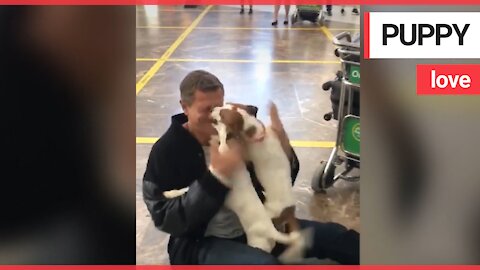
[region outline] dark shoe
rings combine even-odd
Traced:
[[[327,13],[328,16],[332,16],[332,11],[330,10],[328,10]]]
[[[344,8],[341,9],[341,14],[343,15],[345,12]],[[352,10],[352,12],[353,12],[353,11]]]
[[[285,20],[284,23],[284,25],[288,25],[288,20]]]
[[[359,12],[357,8],[353,8],[352,10],[352,14],[357,15],[359,15]]]
[[[252,14],[253,13],[253,9],[250,9],[248,13],[248,14]]]
[[[243,7],[240,11],[240,14],[244,14],[244,10]]]
[[[270,24],[273,26],[277,26],[278,25],[278,21],[275,21]]]

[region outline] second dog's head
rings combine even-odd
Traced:
[[[213,125],[219,130],[218,125],[224,125],[225,134],[217,134],[221,137],[226,135],[226,139],[235,138],[248,142],[255,142],[262,141],[265,136],[265,128],[262,122],[259,121],[255,116],[256,112],[256,108],[252,106],[248,106],[240,104],[228,104],[221,107],[214,108],[211,114]]]

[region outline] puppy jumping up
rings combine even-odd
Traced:
[[[267,252],[271,252],[277,242],[288,245],[298,240],[298,235],[289,235],[281,233],[275,228],[269,215],[266,211],[252,184],[248,170],[244,166],[233,173],[230,183],[232,187],[225,201],[226,206],[236,213],[246,234],[248,243],[250,246],[259,248]],[[244,144],[244,118],[241,113],[248,113],[229,104],[224,106],[215,108],[212,113],[213,124],[218,132],[219,147],[220,154],[228,149],[229,140],[237,140],[239,143]]]
[[[240,109],[236,110],[242,115],[244,126],[244,137],[247,142],[248,154],[248,158],[253,162],[256,176],[263,187],[265,191],[266,200],[264,205],[268,214],[277,225],[286,225],[292,236],[296,235],[298,240],[285,251],[280,257],[281,261],[295,262],[302,259],[304,255],[304,249],[310,245],[311,233],[307,230],[300,233],[301,229],[295,215],[295,199],[292,190],[291,172],[290,163],[286,154],[276,133],[271,126],[267,127],[255,117]],[[272,102],[271,107],[271,114],[278,117],[278,112],[276,107]]]

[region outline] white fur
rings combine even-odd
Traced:
[[[264,188],[266,197],[265,206],[271,218],[279,217],[283,210],[288,207],[295,205],[295,199],[292,191],[290,163],[275,132],[269,127],[265,128],[261,125],[259,120],[243,111],[239,110],[243,117],[245,125],[243,129],[248,129],[249,126],[255,126],[258,132],[253,137],[263,137],[263,141],[251,142],[248,145],[248,152],[250,160],[254,163],[255,173],[259,181]]]
[[[227,207],[236,213],[246,234],[247,238],[248,244],[253,247],[259,248],[267,252],[271,252],[276,243],[290,244],[296,240],[297,236],[280,233],[274,226],[270,217],[264,207],[254,188],[248,171],[245,166],[240,167],[231,177],[231,189],[226,199],[225,204]],[[225,125],[222,122],[219,114],[220,110],[226,108],[231,109],[230,104],[223,107],[215,108],[212,114],[213,118],[217,120],[217,124],[213,126],[217,129],[220,143],[219,150],[220,153],[227,151],[228,147],[226,140],[227,134]]]
[[[169,199],[177,197],[182,195],[188,192],[188,187],[177,190],[172,190],[163,192],[164,197],[169,198]]]
[[[274,130],[270,127],[265,128],[263,124],[255,117],[242,110],[238,110],[242,115],[244,122],[244,131],[252,126],[256,126],[256,133],[248,144],[248,151],[249,159],[253,162],[256,176],[263,187],[265,191],[266,200],[264,206],[271,219],[279,217],[284,209],[295,205],[295,200],[292,188],[291,169],[289,160],[282,147],[279,139]],[[296,239],[279,258],[283,263],[292,263],[300,261],[303,258],[305,249],[311,245],[310,240],[312,236],[311,230],[304,230],[300,232],[292,232],[290,235]]]

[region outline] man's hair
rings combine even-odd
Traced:
[[[181,100],[187,104],[187,105],[191,105],[193,102],[195,91],[199,90],[203,92],[212,92],[220,89],[224,91],[223,85],[218,78],[214,75],[206,71],[202,70],[196,70],[189,73],[181,82],[180,87]]]

